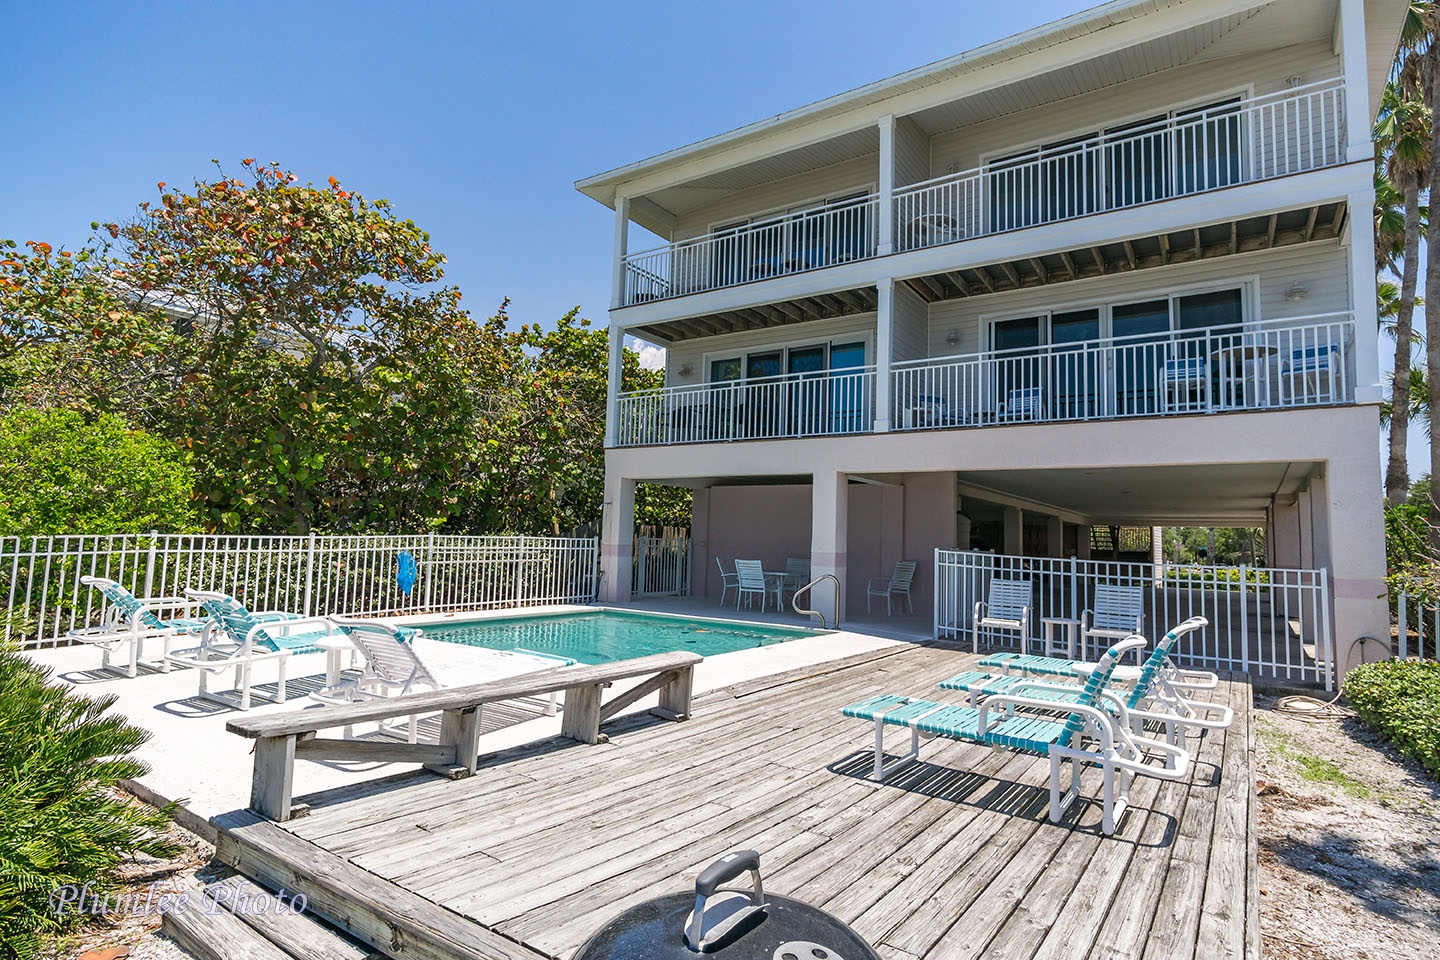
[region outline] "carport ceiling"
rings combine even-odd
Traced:
[[[1260,525],[1273,498],[1292,499],[1321,465],[1314,462],[1269,462],[1239,464],[1125,468],[966,471],[959,474],[962,507],[967,496],[1003,503],[1028,504],[1030,509],[1051,508],[1057,513],[1087,518],[1093,524],[1150,525]]]

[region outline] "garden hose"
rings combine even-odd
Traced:
[[[1337,691],[1329,701],[1302,695],[1285,696],[1278,699],[1275,706],[1276,711],[1314,722],[1339,720],[1347,716],[1347,712],[1336,705],[1342,695],[1343,691]],[[1375,644],[1383,648],[1386,660],[1391,656],[1391,650],[1384,642],[1373,636],[1364,635],[1357,638],[1352,642],[1349,653],[1353,654],[1357,646],[1361,647],[1361,663],[1370,662],[1365,660],[1365,644]]]

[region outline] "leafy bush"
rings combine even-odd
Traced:
[[[1346,675],[1343,691],[1360,718],[1384,736],[1404,755],[1422,764],[1435,779],[1440,779],[1440,662],[1397,659],[1358,666]]]
[[[119,418],[105,414],[91,421],[76,411],[20,409],[0,419],[0,535],[139,533],[153,528],[175,533],[195,529],[195,512],[191,502],[195,479],[178,448],[167,440],[130,428]]]
[[[0,651],[0,802],[0,958],[26,958],[34,951],[39,935],[59,929],[76,918],[74,912],[59,914],[50,908],[51,894],[60,886],[89,884],[96,893],[106,891],[108,874],[132,852],[169,857],[176,848],[167,838],[167,813],[135,802],[116,790],[117,781],[142,775],[147,767],[131,755],[150,735],[119,716],[106,715],[115,702],[113,695],[90,700],[49,682],[50,671],[11,651]]]

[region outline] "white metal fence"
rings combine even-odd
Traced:
[[[1144,634],[1153,641],[1189,616],[1206,616],[1211,626],[1187,637],[1178,653],[1180,661],[1193,667],[1239,671],[1268,679],[1333,687],[1333,636],[1327,571],[1249,567],[1224,567],[1052,559],[940,550],[935,555],[935,636],[971,640],[975,603],[987,600],[994,578],[1028,580],[1033,588],[1029,640],[1043,639],[1043,618],[1078,619],[1092,604],[1096,583],[1142,587],[1145,602]],[[996,631],[982,640],[1020,649],[1016,634]]]
[[[178,596],[187,588],[231,592],[253,610],[280,609],[314,615],[340,614],[377,615],[593,601],[597,584],[598,548],[596,539],[435,535],[275,536],[151,535],[0,537],[0,595],[6,599],[5,637],[29,646],[61,643],[67,630],[98,623],[104,612],[102,595],[79,581],[88,574],[116,580],[139,596]],[[400,552],[410,553],[416,563],[416,578],[407,592],[397,580]]]
[[[876,251],[878,198],[865,196],[724,228],[710,234],[627,255],[624,259],[625,286],[622,302],[627,305],[736,285],[744,282],[791,274],[874,256]]]
[[[871,366],[758,379],[624,393],[617,400],[616,446],[693,443],[730,440],[783,438],[864,433],[873,430],[873,409],[876,372]]]
[[[1345,86],[1341,79],[1331,79],[1275,94],[1221,105],[993,161],[981,167],[928,180],[895,192],[896,252],[1013,230],[1311,170],[1343,162],[1345,142]]]
[[[892,372],[893,404],[899,426],[906,429],[938,428],[1009,421],[1056,422],[1350,402],[1353,395],[1354,320],[1349,312],[1261,322],[1245,329],[1232,326],[1178,331],[895,364]]]
[[[689,595],[691,550],[691,540],[687,537],[637,537],[634,542],[633,559],[632,596],[640,597],[683,596]]]
[[[1402,592],[1396,600],[1396,633],[1390,638],[1390,648],[1393,655],[1402,658],[1419,658],[1440,660],[1440,603],[1429,602]]]

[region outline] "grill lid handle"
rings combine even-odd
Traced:
[[[764,911],[765,906],[759,867],[759,854],[751,849],[730,852],[709,865],[697,878],[695,906],[686,922],[684,936],[687,946],[693,951],[708,952],[719,947],[728,936],[753,916]],[[716,894],[720,885],[741,875],[748,870],[751,875],[753,889],[748,899],[742,894],[735,892]],[[707,901],[710,901],[710,915],[706,915]]]

